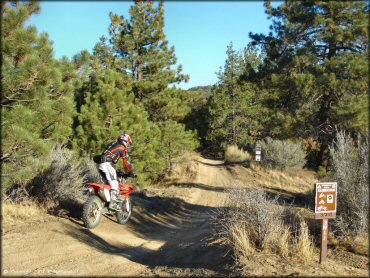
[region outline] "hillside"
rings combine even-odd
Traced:
[[[203,91],[203,97],[205,98],[209,98],[209,97],[212,93],[212,89],[213,85],[208,85],[206,86],[199,86],[193,87],[188,89],[188,91]]]
[[[282,198],[310,214],[306,202],[315,179],[312,173],[302,170],[285,173],[263,170],[257,167],[247,168],[240,166],[225,166],[222,161],[206,159],[196,156],[187,168],[175,171],[174,176],[161,184],[148,190],[142,194],[134,196],[134,217],[124,226],[117,224],[115,219],[105,217],[102,222],[96,229],[88,230],[83,227],[78,211],[60,211],[59,217],[46,214],[39,214],[21,222],[9,214],[4,216],[2,235],[3,243],[3,275],[68,276],[72,275],[95,276],[163,276],[168,275],[225,276],[238,274],[238,270],[233,267],[232,255],[228,248],[217,241],[212,223],[212,216],[215,210],[225,205],[226,189],[232,186],[246,186],[263,187],[271,193],[280,194]],[[367,276],[368,260],[366,256],[354,254],[339,248],[330,248],[328,261],[323,265],[318,265],[318,250],[313,262],[305,266],[297,265],[272,255],[259,256],[250,266],[250,275],[343,276],[347,275]],[[5,211],[10,207],[4,206]]]

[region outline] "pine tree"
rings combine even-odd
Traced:
[[[133,140],[134,149],[130,153],[133,166],[138,174],[140,180],[144,182],[157,179],[161,175],[162,175],[165,161],[161,158],[159,154],[163,147],[161,140],[161,132],[158,126],[148,120],[148,115],[143,106],[136,102],[133,94],[125,85],[125,78],[122,74],[110,69],[106,69],[97,75],[92,74],[90,78],[90,84],[84,84],[85,89],[90,88],[90,91],[85,92],[86,98],[78,116],[78,125],[76,131],[76,136],[74,142],[74,148],[79,151],[81,156],[87,156],[91,157],[95,154],[100,154],[110,142],[116,141],[118,136],[123,132],[130,134]]]
[[[349,113],[341,109],[351,109],[344,103],[354,103],[368,93],[368,5],[364,1],[285,1],[280,7],[272,8],[270,1],[266,1],[266,12],[272,20],[271,31],[268,35],[256,34],[250,34],[254,44],[260,46],[266,53],[260,77],[261,81],[270,92],[269,98],[266,102],[271,110],[280,111],[281,117],[276,118],[275,125],[281,124],[285,126],[280,133],[295,137],[313,138],[317,139],[321,147],[316,157],[316,164],[327,164],[328,148],[334,137],[335,126],[344,127],[352,127],[359,116],[366,114],[366,106],[357,106],[356,113]],[[367,121],[362,121],[362,125],[358,130],[366,130]]]
[[[193,150],[199,146],[199,143],[194,132],[185,130],[185,125],[177,123],[177,122],[172,120],[168,120],[161,124],[161,128],[162,132],[161,139],[164,146],[160,153],[166,162],[166,166],[165,171],[171,173],[173,168],[174,164],[178,162],[177,159],[186,153]]]
[[[163,91],[159,93],[152,97],[150,103],[147,104],[147,109],[152,112],[152,117],[151,117],[154,122],[159,122],[169,120],[174,120],[178,122],[183,122],[197,104],[202,101],[202,96],[200,92],[195,92],[187,91],[175,88],[171,88]]]
[[[110,40],[117,55],[123,58],[126,66],[125,70],[130,73],[135,81],[134,90],[135,96],[142,99],[150,95],[166,89],[169,84],[180,82],[188,78],[181,73],[181,66],[178,66],[176,71],[170,68],[176,64],[176,60],[174,47],[168,48],[168,42],[165,37],[164,28],[164,11],[163,2],[160,2],[158,7],[154,7],[154,1],[135,1],[135,5],[130,8],[130,20],[124,20],[124,18],[115,14],[110,14],[111,20],[110,35],[112,36]]]
[[[209,121],[208,112],[207,98],[211,93],[211,87],[208,91],[198,88],[200,89],[188,89],[187,95],[191,94],[191,101],[189,104],[190,110],[182,121],[181,119],[181,123],[185,124],[187,130],[192,130],[197,131],[203,149],[206,145],[206,138],[208,130]]]
[[[5,188],[13,184],[25,185],[29,181],[40,171],[48,165],[48,156],[55,142],[66,143],[72,132],[72,118],[74,113],[73,92],[76,75],[74,67],[66,58],[56,61],[52,56],[53,48],[46,32],[39,36],[34,26],[24,27],[26,20],[33,14],[39,12],[40,8],[38,3],[34,2],[21,3],[17,2],[2,2],[2,97],[1,101],[2,117],[2,153],[1,157],[2,167],[2,181]]]
[[[227,59],[225,63],[224,69],[220,71],[218,75],[219,81],[208,101],[209,124],[207,138],[216,148],[224,148],[228,145],[236,144],[241,147],[246,147],[254,142],[257,138],[261,136],[261,127],[259,121],[261,111],[258,107],[258,88],[250,82],[243,80],[247,74],[249,59],[246,55],[243,59],[241,54],[236,52],[230,43],[227,50]]]
[[[154,119],[154,115],[159,113],[155,110],[151,110],[155,105],[151,104],[151,98],[161,93],[163,94],[170,84],[175,84],[183,81],[187,81],[189,76],[182,74],[182,67],[180,64],[175,71],[173,68],[177,61],[174,47],[169,48],[164,31],[164,11],[163,2],[160,2],[156,8],[153,1],[136,1],[129,11],[130,19],[126,20],[121,16],[110,13],[111,23],[109,30],[111,36],[110,41],[116,57],[122,58],[123,62],[122,70],[131,76],[133,80],[132,88],[136,97],[144,103],[150,115],[151,119]]]

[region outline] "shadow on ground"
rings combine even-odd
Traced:
[[[314,209],[312,208],[314,199],[311,195],[312,194],[298,193],[293,193],[284,189],[266,187],[266,186],[261,185],[261,187],[265,189],[266,193],[269,198],[274,198],[278,196],[278,203],[282,205],[293,205],[297,207],[308,208]]]
[[[166,187],[172,186],[184,188],[197,188],[199,189],[212,191],[219,192],[224,192],[225,190],[225,188],[224,187],[216,186],[212,186],[201,183],[182,182],[177,182],[173,180],[172,181],[164,184]]]
[[[231,258],[224,257],[227,252],[226,246],[214,245],[209,244],[212,234],[211,215],[216,208],[190,204],[181,199],[174,197],[163,197],[159,196],[147,197],[134,195],[133,198],[134,209],[132,217],[129,221],[122,229],[127,229],[133,234],[148,241],[153,240],[163,241],[165,242],[159,250],[153,251],[143,246],[133,246],[118,244],[113,244],[101,237],[95,234],[93,230],[88,230],[84,228],[76,228],[67,230],[67,234],[88,245],[100,251],[108,253],[122,256],[132,261],[148,266],[149,268],[162,267],[171,267],[193,269],[206,269],[224,275],[230,272]]]
[[[205,162],[198,160],[196,160],[196,162],[207,166],[218,167],[225,167],[225,164],[224,163],[214,164]]]

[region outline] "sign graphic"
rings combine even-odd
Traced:
[[[337,182],[328,182],[326,183],[317,183],[315,190],[315,218],[317,219],[332,218],[336,218],[337,200]]]

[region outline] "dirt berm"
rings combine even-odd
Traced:
[[[105,217],[97,228],[90,230],[84,228],[77,212],[69,212],[59,217],[46,215],[39,221],[9,224],[3,221],[2,240],[2,275],[9,276],[181,276],[235,276],[238,272],[233,266],[233,260],[231,254],[225,246],[212,242],[213,236],[212,215],[214,210],[223,205],[224,188],[247,182],[258,185],[258,174],[249,169],[227,167],[220,161],[197,157],[194,162],[196,174],[191,178],[175,179],[158,188],[148,190],[147,196],[133,196],[134,210],[132,219],[125,225],[119,225],[114,218]],[[300,269],[287,263],[281,269],[281,261],[276,270],[272,271],[275,262],[273,258],[266,259],[266,270],[255,270],[255,275],[325,275],[354,275],[367,276],[367,258],[360,256],[354,258],[350,253],[346,253],[351,259],[341,259],[333,255],[324,267],[316,263],[306,269]],[[358,262],[357,267],[352,261]]]

